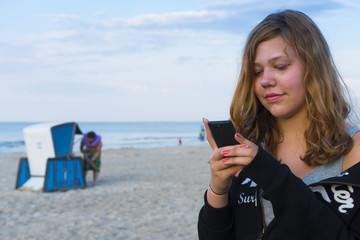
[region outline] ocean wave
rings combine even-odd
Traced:
[[[15,148],[23,146],[25,146],[25,142],[23,141],[3,141],[5,142],[0,142],[0,147],[7,148]]]
[[[172,140],[182,138],[190,138],[188,137],[176,137],[172,136],[164,137],[156,137],[151,136],[147,137],[143,137],[129,138],[124,138],[120,140],[127,141],[137,141],[148,140],[146,141],[151,140],[149,141],[154,140]]]

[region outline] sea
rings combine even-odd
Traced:
[[[174,146],[185,145],[197,145],[206,144],[199,137],[200,131],[202,126],[202,122],[76,122],[83,133],[91,131],[102,136],[103,149],[140,148],[148,148]],[[41,123],[43,122],[0,122],[0,154],[5,154],[26,152],[23,131],[24,128],[32,125]],[[73,151],[78,153],[82,137],[81,133],[74,136]]]

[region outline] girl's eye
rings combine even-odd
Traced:
[[[287,69],[289,65],[290,64],[285,64],[287,65],[279,65],[275,67],[277,70],[283,71]]]
[[[263,71],[255,71],[254,74],[255,77],[259,76],[262,72]]]

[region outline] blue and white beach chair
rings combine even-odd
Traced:
[[[43,191],[49,191],[66,190],[74,188],[86,188],[86,181],[84,177],[84,172],[81,157],[75,157],[72,153],[73,143],[75,134],[82,134],[81,130],[75,122],[67,122],[65,123],[46,123],[33,125],[23,129],[24,136],[27,155],[27,158],[21,158],[20,160],[15,188],[20,190]]]

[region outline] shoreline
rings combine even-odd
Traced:
[[[206,140],[202,141],[199,140],[199,142],[195,144],[186,144],[186,143],[181,145],[177,144],[168,145],[158,146],[151,146],[153,145],[148,146],[136,147],[138,146],[130,147],[107,147],[103,148],[102,152],[109,151],[125,150],[134,149],[150,149],[163,148],[182,147],[188,147],[195,146],[193,147],[200,146],[208,146],[208,144]],[[26,157],[26,150],[22,151],[16,152],[10,152],[0,153],[0,158],[7,155],[17,155],[22,154],[23,157]],[[79,150],[76,148],[75,152],[73,149],[73,155],[76,156],[77,156],[81,154]],[[75,150],[75,145],[74,148]]]
[[[150,148],[105,149],[102,153],[102,165],[97,186],[92,188],[92,173],[87,174],[87,188],[70,190],[65,192],[41,193],[15,191],[15,184],[19,158],[24,157],[25,153],[15,153],[0,155],[0,162],[7,167],[0,168],[2,179],[0,183],[2,190],[3,199],[0,203],[0,239],[7,239],[65,239],[190,239],[197,239],[197,221],[198,213],[203,203],[203,196],[209,180],[209,166],[207,162],[211,154],[211,147],[207,144],[192,146],[160,147]],[[80,154],[73,152],[76,157]]]

